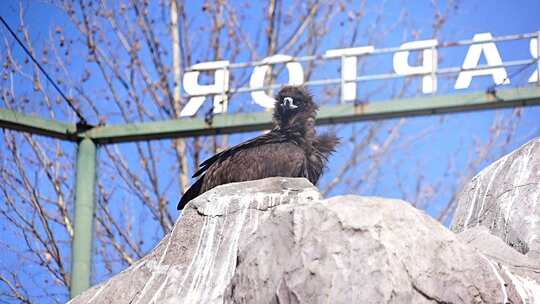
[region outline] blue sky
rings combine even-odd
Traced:
[[[377,177],[377,185],[361,190],[356,194],[403,198],[403,194],[396,186],[396,177],[403,179],[407,190],[412,192],[417,176],[421,175],[426,181],[447,181],[455,176],[445,176],[448,160],[452,159],[453,172],[464,171],[467,163],[475,158],[474,142],[486,142],[492,121],[500,116],[507,117],[513,110],[486,111],[437,116],[409,118],[400,131],[407,140],[397,142],[403,146],[389,162],[384,164]],[[451,15],[439,38],[442,43],[470,39],[475,33],[489,32],[496,36],[540,31],[540,1],[463,1],[455,13]],[[406,8],[408,26],[397,29],[380,41],[374,43],[376,48],[399,46],[402,42],[432,38],[433,11],[429,1],[385,1],[383,26],[389,26]],[[67,32],[72,31],[66,17],[53,6],[39,1],[25,1],[26,13],[25,19],[30,29],[31,38],[38,47],[46,40],[57,24]],[[514,137],[506,148],[497,152],[495,157],[521,145],[527,141],[540,135],[540,107],[530,107],[523,111]],[[323,185],[351,155],[345,140],[368,123],[359,123],[352,126],[339,126],[340,134],[345,142],[330,161],[328,173],[323,179]],[[527,41],[512,43],[499,43],[497,47],[504,61],[530,58]],[[461,66],[468,47],[441,50],[444,60],[440,66]],[[339,28],[339,17],[335,29],[323,42],[320,52],[338,47],[341,41],[349,35],[347,29]],[[0,14],[14,27],[18,25],[17,1],[7,0],[0,3]],[[150,239],[145,246],[149,250],[161,236],[155,225],[144,221],[145,213],[140,211],[140,228],[153,231],[145,235]],[[201,1],[189,1],[188,14],[193,17],[194,25],[204,25],[207,21],[200,11]],[[382,72],[391,67],[391,56],[383,56],[369,64],[367,73]],[[374,15],[380,11],[382,2],[378,1],[369,4],[366,8],[366,21],[362,25],[362,30],[368,30]],[[115,191],[114,199],[117,205],[129,205],[134,198],[129,189],[120,188]],[[446,189],[426,211],[434,216],[451,194],[451,189]],[[261,25],[255,14],[252,18],[247,18],[243,26],[253,37]],[[56,113],[60,120],[75,122],[75,117],[64,104],[59,104]],[[470,91],[486,89],[491,83],[490,77],[481,77],[472,81]],[[136,157],[130,158],[130,151],[134,149],[133,144],[122,144],[117,147],[126,154],[130,166],[136,167],[140,166]],[[177,214],[175,208],[180,189],[173,189],[167,192],[171,214]],[[528,69],[511,80],[511,86],[524,86],[532,70]],[[440,94],[463,93],[448,88],[452,86],[454,80],[440,79]],[[79,75],[86,66],[75,61],[67,67],[69,74]],[[377,83],[359,84],[358,93],[359,97],[376,88]],[[249,95],[244,95],[231,102],[233,109],[240,104],[250,104]],[[232,136],[231,143],[239,142],[257,134],[253,133]],[[3,234],[2,241],[17,245],[17,236]],[[15,257],[11,256],[1,261],[9,267],[19,265]],[[97,103],[104,109],[114,113],[116,109],[109,109],[107,103],[96,94]],[[345,186],[340,186],[330,193],[334,195],[352,192]],[[93,78],[88,85],[98,89],[103,86],[103,81]],[[100,153],[101,169],[106,171],[110,161]],[[334,65],[322,72],[333,77],[339,75]],[[153,142],[163,150],[170,149],[170,141]],[[194,55],[201,61],[208,60],[204,50],[198,50]],[[159,172],[170,172],[170,163],[162,162]],[[387,91],[377,92],[375,99],[384,99],[391,94]],[[94,281],[99,281],[105,277],[97,266]],[[21,61],[25,59],[17,45],[12,50]],[[253,12],[259,12],[263,7],[257,2],[250,7]],[[43,117],[49,114],[38,105],[35,112]],[[434,129],[428,135],[415,139],[422,131],[430,128]],[[410,28],[419,28],[418,38],[412,38]],[[38,273],[37,277],[45,275],[38,269],[24,269],[29,273]],[[31,90],[31,84],[21,83],[20,91]],[[73,155],[73,145],[67,142],[64,149]],[[265,48],[263,44],[258,50],[260,58],[264,57]],[[385,129],[391,127],[397,120],[384,122]],[[358,168],[358,175],[369,168],[367,164]],[[119,123],[120,119],[113,115],[109,123]],[[357,47],[366,44],[366,40],[360,37]],[[1,28],[1,39],[10,39]],[[67,92],[71,92],[69,86],[62,86]],[[247,54],[238,58],[247,61]],[[485,167],[490,162],[484,162],[479,168]],[[385,140],[383,133],[377,142]],[[56,95],[50,86],[51,95]],[[250,110],[261,110],[251,106]],[[96,117],[89,117],[95,123]],[[0,292],[5,287],[0,284]],[[208,39],[203,35],[199,39]],[[6,227],[4,221],[0,227]],[[118,207],[119,216],[122,209]],[[439,5],[446,6],[444,1]],[[2,142],[4,134],[0,134]],[[81,51],[80,56],[86,55]]]

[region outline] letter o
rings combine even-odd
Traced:
[[[300,85],[304,83],[304,77],[302,65],[297,62],[290,61],[293,57],[287,55],[278,54],[265,58],[262,62],[268,64],[257,66],[255,67],[250,79],[250,88],[255,89],[259,88],[262,90],[257,90],[250,92],[254,102],[266,108],[274,108],[275,99],[265,93],[263,89],[265,76],[269,69],[269,64],[273,64],[286,62],[286,67],[289,74],[289,78],[288,85]]]

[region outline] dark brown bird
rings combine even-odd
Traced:
[[[317,137],[315,129],[315,120],[318,107],[314,102],[312,96],[302,87],[285,86],[281,89],[276,97],[276,101],[273,116],[273,127],[271,131],[223,151],[202,162],[199,169],[192,177],[200,177],[185,193],[178,204],[177,209],[182,210],[188,202],[203,193],[219,185],[235,182],[239,182],[260,179],[268,177],[304,177],[314,184],[319,180],[328,158],[339,142],[337,136],[326,134]]]

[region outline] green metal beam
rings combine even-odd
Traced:
[[[207,124],[203,118],[185,118],[172,120],[153,122],[118,125],[98,126],[88,131],[86,135],[100,143],[112,143],[136,141],[197,136],[207,135],[224,134],[262,130],[267,129],[271,127],[271,113],[267,112],[259,112],[255,113],[231,114],[216,115],[213,119],[212,125]]]
[[[78,138],[76,125],[72,124],[67,124],[55,121],[22,114],[14,111],[0,108],[0,128],[4,128],[52,137],[61,139],[74,141]]]
[[[385,119],[399,117],[450,113],[522,106],[540,105],[540,88],[536,86],[531,87],[502,89],[492,93],[481,92],[438,96],[427,96],[405,99],[398,99],[356,104],[346,104],[322,107],[317,118],[317,124],[324,124],[343,123],[356,121]],[[229,114],[215,115],[211,126],[200,118],[187,118],[157,122],[139,123],[121,125],[99,126],[90,130],[85,134],[99,143],[111,143],[185,137],[206,135],[225,134],[269,129],[271,125],[271,114],[267,112],[259,112],[257,113]]]
[[[515,107],[525,106],[540,105],[540,87],[536,86],[531,87],[503,89],[492,92],[480,92],[435,96],[426,96],[414,98],[389,100],[378,102],[362,103],[355,105],[348,104],[326,107],[321,110],[317,118],[317,124],[326,124],[343,123],[355,121],[386,119],[400,117],[427,115],[451,113]]]
[[[72,254],[71,285],[70,294],[71,298],[75,297],[90,287],[92,247],[93,225],[94,199],[96,173],[96,145],[90,138],[85,138],[79,142],[77,154],[76,194],[74,228],[74,235],[72,245]]]

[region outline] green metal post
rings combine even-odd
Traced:
[[[72,254],[71,285],[70,294],[71,298],[75,297],[90,287],[93,226],[94,198],[96,171],[96,144],[89,138],[83,138],[78,145],[77,159],[75,217],[74,222],[74,236],[72,244]]]

